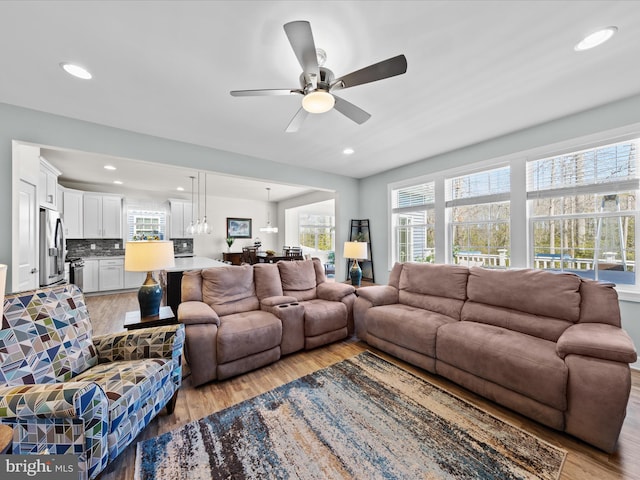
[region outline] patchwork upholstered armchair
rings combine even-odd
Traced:
[[[12,453],[17,454],[74,454],[78,456],[81,478],[94,478],[126,447],[164,406],[172,413],[181,380],[181,358],[184,340],[184,327],[179,325],[146,329],[94,337],[83,293],[74,285],[65,285],[6,296],[3,307],[2,328],[0,332],[0,422],[13,427]]]

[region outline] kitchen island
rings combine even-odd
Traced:
[[[199,270],[227,265],[225,263],[205,257],[194,256],[192,257],[175,257],[175,266],[166,269],[166,304],[171,307],[172,311],[177,315],[177,310],[181,300],[181,284],[183,272],[188,271]]]

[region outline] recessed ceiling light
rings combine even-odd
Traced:
[[[618,29],[614,26],[610,26],[599,30],[594,32],[587,36],[573,48],[576,51],[582,51],[590,49],[600,45],[604,43],[612,37],[616,33]]]
[[[69,74],[75,77],[82,79],[92,79],[92,74],[87,70],[85,68],[75,64],[67,63],[61,63],[60,66]]]
[[[122,181],[118,180],[114,180],[113,183],[118,185],[122,185],[123,183]]]
[[[343,154],[348,155],[350,155],[354,153],[354,149],[350,148],[346,148],[343,150]]]
[[[184,188],[182,187],[177,187],[177,190],[180,191],[184,191]]]
[[[105,164],[104,169],[109,170],[116,170],[116,167],[115,167],[111,165],[106,165]]]

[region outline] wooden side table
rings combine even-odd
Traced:
[[[159,315],[144,317],[141,318],[139,310],[126,312],[124,327],[129,330],[177,324],[179,323],[170,306],[162,306],[160,308]]]
[[[0,454],[6,454],[11,453],[10,449],[12,444],[13,434],[13,430],[11,426],[5,425],[0,425]]]

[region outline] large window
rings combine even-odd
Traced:
[[[528,162],[527,167],[527,191],[533,262],[533,267],[574,272],[584,277],[610,281],[620,284],[635,284],[635,246],[637,215],[636,197],[639,186],[637,167],[637,142],[630,141]]]
[[[435,214],[434,181],[409,187],[392,190],[392,209],[394,261],[403,262],[407,261],[418,262],[433,262],[435,254]]]
[[[452,262],[469,266],[502,267],[509,267],[510,227],[510,168],[506,166],[446,179],[447,199],[446,204],[449,221],[449,240]]]
[[[334,248],[335,242],[335,217],[331,215],[323,215],[307,213],[299,213],[299,243],[303,248],[303,253],[308,254],[325,259]]]

